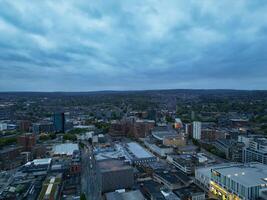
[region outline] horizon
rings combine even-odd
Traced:
[[[260,0],[251,1],[243,0],[232,1],[228,0],[222,2],[214,1],[192,1],[178,2],[171,0],[164,1],[148,0],[140,2],[129,2],[112,0],[108,2],[102,1],[89,1],[83,0],[57,1],[49,0],[41,2],[12,0],[2,0],[0,6],[0,92],[15,91],[27,91],[50,92],[57,91],[68,92],[113,90],[118,91],[154,90],[182,88],[187,89],[223,89],[228,88],[238,90],[267,90],[267,84],[267,2]]]
[[[0,91],[0,95],[2,93],[99,93],[118,92],[148,92],[153,91],[151,92],[158,91],[235,91],[254,92],[252,91],[259,92],[267,92],[267,89],[226,89],[228,88],[220,89],[209,89],[201,88],[198,89],[196,88],[187,89],[183,88],[177,89],[172,88],[174,89],[150,89],[124,90],[101,90],[83,91]]]

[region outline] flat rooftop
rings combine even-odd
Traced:
[[[127,143],[127,146],[126,144],[128,152],[132,154],[135,158],[146,158],[153,157],[155,156],[146,150],[141,146],[138,143],[134,142],[129,142],[131,143]]]
[[[221,174],[228,177],[237,182],[247,187],[257,186],[263,184],[267,184],[267,165],[266,165],[259,163],[250,163],[248,164],[243,164],[239,165],[237,164],[235,165],[218,168],[214,168],[214,170],[215,170]]]
[[[120,160],[112,159],[108,159],[110,160],[102,160],[97,162],[100,170],[102,172],[114,171],[118,171],[128,169],[132,169],[132,167],[124,163],[124,161]]]
[[[75,150],[79,150],[78,144],[74,143],[67,143],[63,144],[59,144],[54,146],[53,149],[53,154],[58,155],[66,155],[71,156]]]
[[[25,164],[25,166],[28,166],[32,164],[37,165],[49,165],[51,163],[52,159],[50,158],[46,158],[42,159],[36,159],[32,161]]]
[[[133,190],[135,191],[123,192],[122,193],[116,192],[111,192],[106,194],[106,199],[109,200],[143,200],[145,199],[141,192],[139,191],[141,190]]]
[[[174,190],[174,193],[178,195],[180,198],[184,198],[188,197],[187,198],[191,195],[196,194],[200,194],[200,193],[204,194],[204,191],[196,185],[194,184],[189,185],[191,186],[181,188],[176,190]]]

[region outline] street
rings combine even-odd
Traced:
[[[92,147],[87,143],[85,143],[85,146],[82,151],[82,171],[81,175],[82,175],[81,179],[82,191],[86,196],[86,199],[93,200],[97,200],[101,199],[101,188],[99,172],[97,170],[96,162],[94,158],[93,151]]]

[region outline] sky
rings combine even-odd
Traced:
[[[87,91],[110,90],[178,89],[267,89],[267,0],[226,0],[222,1],[210,0],[77,0],[0,0],[0,91]]]

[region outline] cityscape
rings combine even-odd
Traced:
[[[95,200],[102,199],[112,200],[119,199],[157,199],[176,200],[227,199],[231,200],[246,199],[267,199],[267,97],[267,91],[209,90],[152,90],[154,91],[118,92],[51,93],[1,93],[0,104],[0,127],[1,135],[0,166],[1,170],[0,185],[0,199],[91,199]]]
[[[267,0],[146,0],[138,1],[116,0],[0,0],[0,200],[267,200]]]

